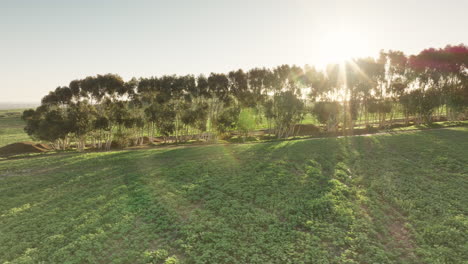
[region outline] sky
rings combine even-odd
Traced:
[[[327,63],[349,58],[367,56],[377,56],[380,50],[400,50],[412,55],[427,47],[443,47],[448,44],[468,44],[468,0],[247,0],[172,0],[168,1],[108,0],[0,0],[0,102],[39,102],[42,97],[58,86],[66,86],[72,80],[98,74],[117,73],[127,80],[133,77],[160,76],[166,74],[208,74],[212,72],[227,72],[241,68],[247,70],[256,67],[274,67],[282,64],[315,65],[322,67]]]

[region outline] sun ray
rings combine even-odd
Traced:
[[[325,69],[328,64],[338,64],[356,57],[368,55],[369,48],[368,43],[366,43],[364,39],[357,37],[361,34],[350,29],[340,29],[332,31],[324,33],[321,37],[319,41],[319,46],[320,54],[318,55],[316,64],[318,68]]]
[[[373,82],[369,77],[356,63],[354,59],[353,59],[346,61],[353,69],[354,70],[367,81],[372,82]]]

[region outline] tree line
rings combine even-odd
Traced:
[[[261,123],[267,123],[268,133],[280,138],[290,137],[296,132],[295,125],[301,122],[307,114],[312,114],[325,130],[332,132],[340,128],[352,131],[357,120],[363,120],[365,126],[377,125],[384,126],[392,123],[397,114],[402,114],[405,122],[430,123],[443,116],[450,120],[464,118],[468,104],[468,46],[461,44],[438,49],[425,49],[416,55],[408,56],[400,51],[381,51],[378,58],[358,58],[341,63],[329,65],[323,71],[310,66],[283,65],[273,68],[256,68],[246,71],[240,69],[226,73],[212,73],[208,76],[174,75],[124,80],[117,74],[97,75],[71,81],[68,86],[58,87],[42,98],[40,107],[24,111],[22,117],[26,122],[25,131],[35,139],[51,142],[56,149],[68,149],[73,142],[78,150],[83,150],[88,143],[99,149],[110,149],[113,142],[122,146],[143,144],[145,137],[152,139],[157,136],[163,139],[181,142],[193,139],[214,140],[221,136],[228,136],[234,131],[246,136]]]

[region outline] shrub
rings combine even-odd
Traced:
[[[315,103],[312,109],[312,113],[317,119],[321,124],[325,124],[327,127],[327,131],[334,131],[339,123],[339,119],[341,106],[338,102],[319,102]]]
[[[253,109],[248,108],[246,109],[242,109],[240,112],[237,126],[239,131],[243,137],[243,141],[245,142],[246,137],[248,137],[250,132],[251,131],[255,129],[255,124],[256,126],[254,114],[252,110]]]
[[[116,148],[124,148],[129,146],[131,142],[131,135],[129,132],[125,132],[119,131],[114,134],[114,138],[112,146]]]
[[[151,251],[146,251],[144,254],[145,260],[147,263],[156,264],[169,263],[165,261],[168,257],[169,254],[167,250],[163,249],[157,249],[159,250]]]

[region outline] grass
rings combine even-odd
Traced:
[[[468,127],[386,135],[289,141],[239,145],[221,145],[93,153],[67,153],[59,155],[42,155],[26,158],[0,161],[0,262],[27,263],[163,263],[177,260],[182,263],[462,263],[468,259],[468,220],[467,216],[468,166]]]
[[[468,126],[468,120],[464,120],[462,121],[450,121],[438,122],[434,122],[430,125],[422,124],[418,125],[414,125],[397,127],[390,129],[390,131],[393,131],[397,132],[399,131],[416,130],[433,129],[460,126]]]
[[[0,147],[13,143],[23,141],[31,141],[31,139],[24,131],[25,122],[20,118],[23,110],[19,109],[17,110],[0,110]]]

